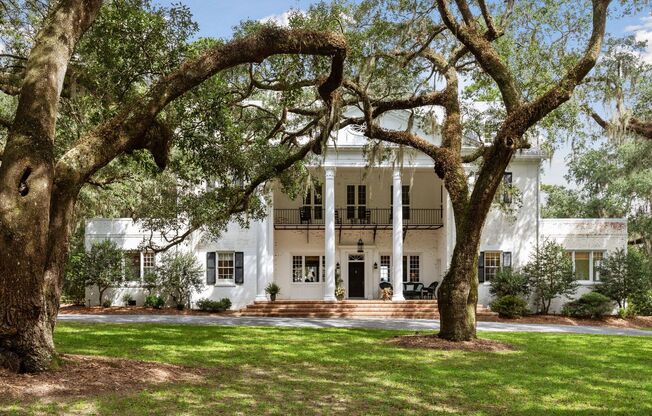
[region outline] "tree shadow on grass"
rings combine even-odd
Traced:
[[[60,403],[55,413],[74,412],[76,406],[84,406],[98,414],[166,414],[173,413],[206,414],[473,414],[483,415],[518,414],[600,415],[652,413],[652,390],[651,341],[632,338],[549,334],[486,334],[482,336],[516,345],[520,351],[505,353],[486,353],[405,349],[389,345],[384,341],[398,332],[338,329],[246,328],[169,326],[165,325],[75,325],[62,326],[57,332],[57,347],[67,352],[117,356],[218,369],[217,375],[206,383],[157,386],[124,396],[108,395]],[[21,408],[33,411],[38,403]]]

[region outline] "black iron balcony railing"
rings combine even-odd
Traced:
[[[393,225],[392,208],[386,208],[346,207],[348,208],[335,208],[335,228],[344,229],[391,229]],[[325,225],[325,213],[324,208],[305,206],[300,208],[286,209],[274,209],[274,225],[276,229],[323,229]],[[403,207],[403,229],[435,229],[443,227],[442,209],[418,209]]]

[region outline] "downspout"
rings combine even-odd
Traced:
[[[536,247],[538,252],[539,247],[540,233],[540,206],[541,202],[540,199],[540,184],[541,162],[542,160],[540,156],[537,164],[536,187],[536,198],[537,202],[536,207]]]

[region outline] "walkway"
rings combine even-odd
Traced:
[[[240,326],[291,327],[320,328],[354,328],[404,330],[437,330],[439,326],[439,320],[403,319],[344,319],[310,318],[245,317],[215,316],[145,315],[95,315],[73,314],[60,314],[57,320],[67,322],[112,323],[141,323]],[[652,331],[591,326],[552,325],[488,322],[477,322],[478,331],[493,332],[524,332],[547,333],[565,333],[634,336],[652,336]]]

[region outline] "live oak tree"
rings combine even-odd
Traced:
[[[607,217],[628,219],[629,245],[641,247],[648,256],[652,256],[652,144],[636,126],[641,126],[652,114],[649,103],[652,98],[652,66],[641,58],[645,45],[629,36],[622,38],[612,38],[607,41],[605,51],[593,74],[587,78],[582,86],[584,106],[589,114],[589,120],[583,128],[589,134],[588,138],[574,141],[568,160],[567,181],[577,184],[577,189],[550,185],[543,187],[548,196],[542,212],[544,217],[571,218],[600,218]],[[596,110],[602,106],[602,113],[611,115],[599,115]]]
[[[102,187],[131,172],[131,167],[153,168],[142,151],[150,152],[157,167],[163,169],[171,162],[184,163],[184,156],[206,153],[235,155],[242,147],[267,162],[251,176],[236,177],[227,169],[220,183],[230,183],[200,192],[206,199],[221,198],[212,210],[194,213],[199,225],[210,215],[222,216],[221,224],[231,213],[244,212],[260,204],[257,192],[266,181],[281,174],[312,151],[319,152],[334,123],[336,91],[341,82],[346,46],[343,36],[330,32],[282,29],[260,25],[230,41],[208,42],[191,47],[184,44],[193,28],[187,23],[184,9],[174,9],[169,12],[149,11],[146,1],[112,1],[103,6],[102,0],[61,0],[52,3],[1,1],[3,40],[9,53],[3,53],[1,78],[3,145],[0,169],[0,365],[22,372],[46,371],[55,353],[52,336],[58,310],[63,272],[75,210],[82,188],[89,186]],[[248,107],[259,89],[250,81],[247,89],[228,89],[233,79],[250,78],[249,73],[270,56],[283,54],[329,57],[315,83],[321,104],[320,111],[295,131],[291,128],[301,123],[278,114],[271,129],[262,135],[263,125],[250,137],[237,130],[237,140],[222,131],[209,137],[203,123],[219,124],[218,119],[202,119],[201,110],[211,106],[204,99],[212,98],[220,109]],[[189,167],[194,158],[186,158],[182,183],[197,185]],[[185,131],[192,122],[197,123],[197,147]],[[243,120],[252,123],[263,118],[241,110]],[[175,108],[176,101],[188,98],[196,107]],[[166,31],[167,22],[187,32]],[[221,110],[226,124],[233,114]],[[209,146],[224,141],[234,147]],[[295,138],[303,134],[310,139],[300,143]],[[188,117],[184,111],[199,113]]]
[[[644,60],[643,56],[646,46],[646,42],[637,41],[633,35],[628,37],[609,39],[604,57],[596,68],[596,73],[587,79],[586,86],[590,91],[589,97],[602,104],[612,115],[608,116],[601,116],[595,106],[587,103],[590,115],[597,124],[610,136],[618,142],[629,139],[652,140],[652,107],[650,103],[652,96],[652,66]]]
[[[440,337],[451,340],[468,340],[476,337],[477,267],[481,232],[508,163],[519,150],[529,148],[538,126],[545,126],[553,117],[572,125],[568,112],[555,111],[570,99],[574,91],[594,66],[601,50],[609,0],[596,0],[589,2],[496,2],[456,0],[390,2],[376,0],[365,2],[334,19],[349,34],[350,56],[345,75],[343,100],[354,97],[360,116],[345,114],[340,125],[356,124],[364,127],[366,135],[376,143],[385,142],[421,151],[433,159],[436,173],[443,181],[452,202],[456,240],[450,266],[438,291],[438,302],[441,319]],[[378,121],[387,111],[408,110],[413,114],[404,132],[384,129]],[[418,122],[439,132],[441,143],[436,145],[414,133],[412,126]],[[469,163],[476,163],[474,184],[470,186],[464,166]],[[478,110],[468,103],[482,99],[488,103],[487,108]],[[431,122],[438,111],[444,116],[440,124]],[[474,146],[472,151],[463,153],[463,146]],[[321,23],[328,16],[321,12]],[[464,81],[471,84],[465,88],[460,84]],[[574,42],[583,44],[579,50]]]

